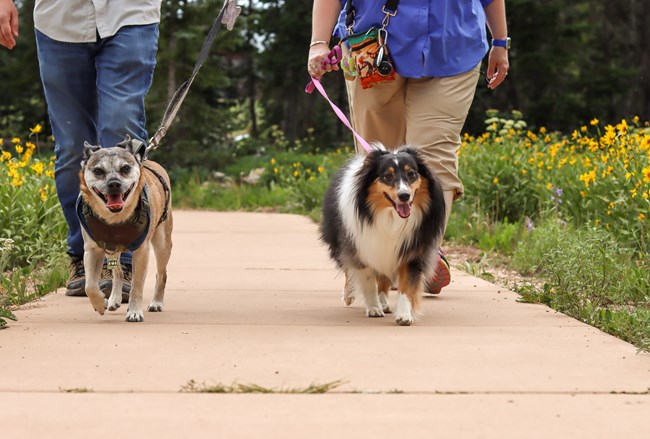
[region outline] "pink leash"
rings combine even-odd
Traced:
[[[319,79],[311,78],[311,82],[305,87],[305,92],[312,94],[316,88],[320,93],[329,103],[335,113],[345,126],[349,128],[359,143],[369,153],[375,150],[352,128],[351,124],[341,109],[333,103],[331,99],[328,96]],[[332,61],[337,62],[340,58],[341,50],[339,46],[335,46],[326,59],[323,61],[323,65],[332,63]]]

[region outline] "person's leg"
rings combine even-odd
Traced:
[[[479,65],[472,70],[454,77],[410,79],[407,86],[406,97],[406,142],[418,148],[436,176],[440,179],[444,193],[446,213],[445,228],[449,219],[453,201],[463,195],[463,185],[458,176],[458,153],[461,141],[460,135],[474,96],[479,74]],[[437,294],[451,281],[449,265],[441,250],[434,277],[429,281],[426,292]]]
[[[40,67],[40,73],[55,141],[55,183],[58,197],[68,224],[68,253],[73,256],[83,256],[83,240],[79,223],[75,211],[75,205],[79,192],[79,173],[84,141],[96,144],[97,95],[95,89],[96,80],[94,58],[94,49],[92,44],[58,42],[36,30],[37,53]]]
[[[79,173],[83,150],[83,142],[97,143],[96,124],[97,108],[96,80],[94,58],[94,45],[82,43],[66,43],[53,40],[36,30],[37,53],[40,69],[40,74],[55,142],[55,184],[58,197],[68,225],[68,253],[72,258],[71,273],[67,286],[69,295],[84,295],[83,242],[80,225],[75,212],[75,205],[79,192]]]
[[[355,130],[369,143],[377,141],[382,143],[389,149],[398,147],[404,144],[405,140],[406,125],[404,116],[405,112],[405,86],[407,80],[396,75],[396,80],[378,84],[371,88],[363,89],[358,79],[354,81],[346,81],[350,112],[351,122]],[[358,144],[356,148],[357,152],[366,153]]]
[[[145,142],[149,139],[145,124],[145,97],[152,83],[155,65],[159,31],[157,23],[143,26],[126,26],[120,29],[116,35],[99,41],[99,50],[97,56],[98,122],[99,141],[102,146],[111,147],[124,140],[126,134]],[[122,263],[127,265],[125,272],[130,281],[131,253],[123,253],[121,259]]]
[[[407,86],[406,97],[406,142],[419,149],[434,173],[441,181],[445,196],[447,220],[451,211],[452,201],[463,195],[463,185],[458,176],[458,153],[461,142],[460,134],[472,103],[479,75],[479,66],[470,71],[453,77],[410,79]]]

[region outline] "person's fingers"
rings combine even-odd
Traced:
[[[16,9],[9,11],[4,11],[0,16],[0,45],[4,46],[10,49],[12,49],[16,44],[14,37],[18,36],[18,18]]]
[[[8,49],[12,49],[16,43],[11,32],[11,28],[9,24],[5,24],[0,27],[0,45],[7,47]]]
[[[11,22],[11,28],[13,36],[14,37],[18,37],[19,33],[19,22],[18,18],[17,11],[12,11]]]
[[[323,70],[321,66],[321,62],[316,59],[317,58],[313,58],[309,60],[308,67],[308,72],[312,78],[320,79],[325,71],[326,70]]]
[[[492,51],[488,59],[488,67],[486,73],[488,80],[488,88],[494,89],[500,85],[504,81],[507,76],[509,68],[509,64],[507,56],[507,52],[503,53],[495,52]]]

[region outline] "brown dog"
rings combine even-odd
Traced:
[[[157,271],[154,297],[147,310],[151,312],[162,312],[166,280],[166,268],[171,254],[173,221],[172,217],[170,181],[166,171],[157,163],[144,159],[145,146],[142,142],[132,139],[127,135],[125,140],[114,147],[104,148],[84,143],[84,157],[80,174],[80,195],[77,205],[77,213],[81,222],[84,241],[85,290],[93,307],[101,316],[107,307],[110,312],[119,309],[122,299],[123,272],[119,263],[120,253],[129,250],[133,253],[133,278],[126,319],[130,322],[140,322],[144,320],[142,307],[143,291],[151,243],[156,257]],[[98,287],[105,255],[108,259],[108,268],[113,269],[113,283],[108,301]]]

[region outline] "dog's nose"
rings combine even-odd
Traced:
[[[398,197],[401,202],[405,202],[409,201],[410,197],[410,193],[408,192],[399,192],[398,195]]]
[[[107,185],[108,187],[109,193],[120,193],[121,191],[121,183],[118,179],[114,179],[109,181]]]

